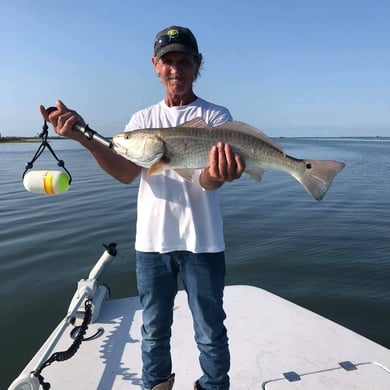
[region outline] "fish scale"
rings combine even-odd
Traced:
[[[345,164],[337,161],[311,160],[302,160],[286,155],[278,145],[258,129],[242,122],[232,121],[212,128],[208,126],[202,118],[196,118],[177,127],[158,129],[141,129],[119,134],[113,137],[113,143],[115,151],[136,164],[148,169],[148,175],[158,175],[166,169],[172,169],[189,181],[192,176],[188,171],[209,166],[209,157],[211,148],[219,142],[229,144],[233,152],[240,155],[245,164],[245,172],[257,181],[261,180],[264,170],[271,169],[287,172],[292,176],[317,200],[321,200],[329,188],[336,174],[342,170]]]
[[[166,148],[166,154],[171,168],[192,168],[207,167],[209,163],[209,159],[210,149],[219,142],[222,142],[229,145],[234,153],[239,154],[245,162],[247,168],[262,166],[265,168],[270,167],[277,166],[281,156],[285,156],[283,152],[256,138],[241,132],[225,130],[226,131],[213,128],[202,130],[202,137],[200,138],[197,132],[192,128],[182,128],[165,136],[161,131],[161,137],[165,140]],[[259,160],[258,151],[262,149],[262,156]]]

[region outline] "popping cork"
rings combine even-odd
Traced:
[[[69,189],[70,185],[70,178],[66,172],[60,171],[31,171],[26,173],[23,179],[23,184],[26,190],[33,193],[42,194],[47,194],[51,195],[64,193]]]

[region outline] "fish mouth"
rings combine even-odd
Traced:
[[[118,154],[122,154],[120,155],[126,154],[127,150],[127,149],[120,145],[115,143],[115,141],[113,141],[113,144],[112,149]]]

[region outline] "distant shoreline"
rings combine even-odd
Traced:
[[[0,137],[0,143],[35,143],[42,142],[42,139],[39,137],[15,137],[9,136],[11,137]],[[56,140],[65,139],[64,137],[48,137],[48,140]]]

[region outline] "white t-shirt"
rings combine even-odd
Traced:
[[[194,253],[219,252],[224,250],[223,225],[219,208],[218,191],[209,191],[202,188],[199,183],[200,170],[196,171],[193,182],[187,182],[172,170],[167,169],[162,174],[154,176],[146,176],[146,169],[143,168],[138,195],[136,243],[135,247],[137,251],[165,253],[180,250],[186,250]],[[213,104],[199,98],[185,106],[168,107],[164,101],[137,112],[131,118],[125,129],[127,131],[144,128],[161,128],[177,126],[197,117],[202,117],[210,127],[214,127],[232,119],[230,112],[224,107]]]

